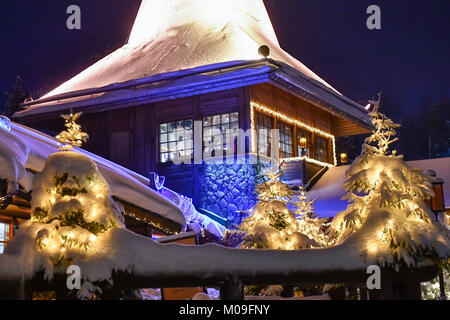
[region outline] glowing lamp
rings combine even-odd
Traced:
[[[445,206],[443,189],[443,185],[444,181],[440,178],[436,178],[436,172],[432,170],[428,170],[426,174],[432,177],[433,177],[432,182],[432,187],[435,195],[430,200],[429,198],[426,202],[430,209],[436,214],[436,218],[438,218],[438,214],[442,212],[445,212]]]
[[[346,153],[341,153],[340,156],[340,160],[342,164],[344,164],[348,162],[348,157]]]
[[[301,148],[303,149],[307,147],[307,139],[305,137],[301,137],[299,141],[300,147]]]

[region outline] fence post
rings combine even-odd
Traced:
[[[221,300],[244,300],[244,286],[241,280],[237,278],[233,278],[229,280],[222,283],[220,287],[220,296]]]

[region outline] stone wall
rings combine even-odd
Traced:
[[[218,163],[207,163],[203,165],[200,178],[202,191],[201,194],[200,207],[224,217],[228,220],[228,225],[239,224],[242,216],[238,211],[247,210],[253,207],[256,202],[255,185],[261,181],[261,172],[270,165],[266,163],[249,164],[247,160],[245,163],[239,163],[227,164],[222,162]]]

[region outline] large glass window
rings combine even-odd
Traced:
[[[0,254],[3,254],[5,248],[7,244],[10,240],[11,230],[11,224],[2,222],[0,222]]]
[[[213,156],[219,156],[225,154],[231,151],[236,154],[237,145],[236,147],[236,141],[239,130],[239,115],[237,111],[233,113],[228,113],[204,117],[203,120],[203,130],[204,152]]]
[[[184,120],[182,121],[178,121],[160,124],[160,162],[165,163],[174,160],[176,157],[186,159],[193,156],[193,120]]]
[[[293,157],[293,127],[283,122],[280,121],[278,122],[279,126],[279,135],[280,157],[282,158],[286,158]]]
[[[328,139],[320,136],[316,136],[315,139],[315,147],[316,159],[323,162],[328,162]]]
[[[271,131],[273,127],[272,124],[272,118],[268,116],[264,115],[260,113],[256,113],[256,119],[257,141],[257,149],[258,154],[266,156],[271,158]]]
[[[300,139],[303,138],[307,139],[306,140],[306,148],[304,148],[304,155],[308,157],[311,157],[311,149],[310,151],[312,144],[312,133],[309,131],[303,129],[297,128],[297,134],[298,156],[303,156],[301,147],[300,143]]]

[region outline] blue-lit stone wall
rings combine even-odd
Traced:
[[[255,184],[261,182],[261,173],[269,164],[265,163],[249,164],[247,160],[245,163],[235,163],[231,164],[221,163],[207,163],[202,166],[201,175],[200,179],[202,190],[201,194],[200,207],[228,219],[228,225],[239,224],[242,216],[238,211],[250,209],[256,203]]]

